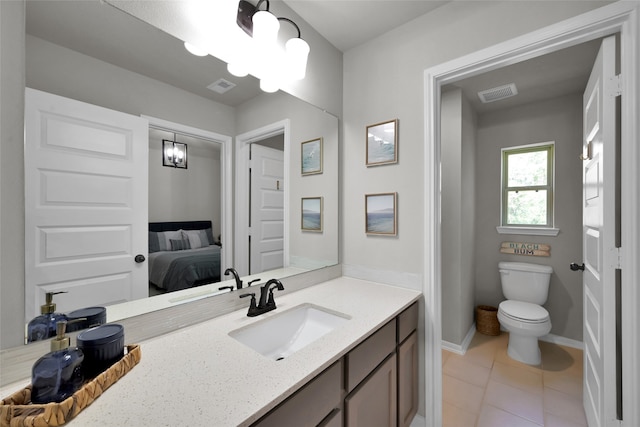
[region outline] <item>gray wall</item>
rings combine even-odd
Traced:
[[[437,9],[362,45],[344,53],[344,104],[342,154],[343,167],[342,224],[343,263],[346,271],[368,271],[371,278],[396,279],[396,283],[421,290],[424,259],[424,173],[424,70],[442,63],[544,27],[604,5],[606,2],[574,2],[506,1],[484,2],[451,2]],[[363,198],[366,193],[398,191],[398,236],[393,238],[367,236],[364,232]],[[399,118],[399,164],[367,168],[365,164],[365,126],[394,118]],[[482,228],[483,224],[478,220],[475,227]]]
[[[150,222],[173,221],[211,220],[213,235],[216,239],[221,232],[221,185],[220,148],[217,144],[200,139],[177,134],[175,138],[173,133],[155,130],[151,130],[149,136],[149,190],[148,194],[149,204],[148,218]],[[163,139],[173,140],[187,144],[187,153],[188,165],[187,169],[167,167],[163,166],[162,155]]]
[[[441,105],[442,179],[442,340],[460,346],[474,322],[475,282],[475,208],[476,126],[476,115],[459,89],[443,92]]]
[[[338,172],[339,162],[338,119],[322,110],[283,92],[272,94],[264,94],[244,104],[237,107],[237,135],[286,119],[290,119],[290,138],[289,165],[290,169],[289,186],[290,221],[288,225],[291,265],[306,268],[313,268],[317,265],[332,265],[339,262],[338,255]],[[301,142],[323,137],[323,173],[301,177]],[[301,197],[323,197],[323,233],[301,231]]]
[[[476,304],[487,304],[497,306],[503,299],[497,264],[501,261],[529,262],[553,266],[554,272],[551,279],[548,301],[545,306],[550,313],[553,334],[582,342],[582,276],[580,272],[571,272],[568,267],[571,262],[582,262],[582,211],[581,207],[582,183],[582,161],[577,158],[581,151],[582,131],[582,94],[574,94],[549,101],[529,104],[521,107],[480,115],[478,122],[478,138],[476,184],[476,289]],[[561,230],[558,236],[499,235],[495,228],[500,223],[501,148],[555,140],[555,181],[555,226]],[[538,257],[501,254],[499,248],[502,241],[546,243],[551,246],[550,257]]]

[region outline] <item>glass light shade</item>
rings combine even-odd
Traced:
[[[166,156],[169,160],[172,160],[173,158],[173,148],[167,148],[165,152]]]
[[[247,64],[243,63],[243,61],[233,61],[235,62],[230,62],[227,66],[227,68],[228,72],[235,76],[239,77],[243,77],[248,75],[249,71]]]
[[[267,11],[258,11],[252,16],[253,26],[253,40],[260,44],[276,44],[277,36],[279,30],[280,24],[278,20],[274,15]]]
[[[276,79],[270,78],[262,78],[260,81],[260,86],[261,90],[268,93],[272,93],[278,91],[279,89],[279,85]]]
[[[310,48],[307,42],[300,38],[292,38],[287,41],[285,45],[285,51],[287,67],[288,67],[287,72],[292,79],[299,80],[305,78],[307,61]]]
[[[198,47],[187,42],[184,42],[184,45],[187,51],[196,56],[207,56],[208,52],[203,49],[199,48]]]

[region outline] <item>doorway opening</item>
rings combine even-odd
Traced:
[[[442,231],[440,222],[441,214],[441,161],[442,157],[440,115],[441,90],[443,86],[466,78],[573,46],[619,32],[621,33],[621,73],[629,77],[624,81],[627,85],[622,103],[622,169],[627,175],[622,181],[622,229],[633,230],[638,220],[639,210],[637,201],[638,175],[633,166],[638,160],[638,151],[635,145],[638,133],[638,126],[633,119],[638,112],[637,85],[638,68],[637,61],[638,52],[636,10],[632,5],[615,4],[584,15],[432,68],[425,71],[425,145],[425,238],[424,291],[426,304],[425,325],[425,377],[425,399],[428,425],[440,425],[442,421],[442,355],[441,351],[442,329]],[[639,302],[640,294],[633,286],[638,276],[638,269],[632,266],[622,280],[622,294],[629,298],[622,298],[622,313],[632,326],[622,330],[623,353],[625,421],[633,425],[640,419],[639,410],[632,408],[640,393],[640,388],[637,384],[640,374],[631,361],[637,360],[639,349],[637,337],[632,334],[632,327],[638,327],[640,319],[633,308]],[[623,234],[624,258],[630,261],[638,256],[638,236],[631,233]]]
[[[289,267],[289,227],[290,221],[289,197],[290,121],[285,119],[236,136],[235,218],[237,223],[243,225],[236,227],[235,239],[234,266],[241,276],[254,275],[262,271]]]

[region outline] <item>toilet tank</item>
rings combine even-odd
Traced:
[[[553,271],[552,267],[544,265],[515,262],[500,262],[499,266],[503,295],[509,300],[514,300],[532,303],[542,305],[547,301],[550,278]]]

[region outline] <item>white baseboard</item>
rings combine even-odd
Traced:
[[[448,342],[443,340],[441,344],[442,349],[453,352],[460,355],[464,355],[469,347],[470,343],[474,336],[476,331],[476,323],[474,322],[460,345]]]
[[[584,350],[584,346],[583,342],[556,335],[552,334],[549,334],[539,338],[542,341],[548,342],[569,347]]]

